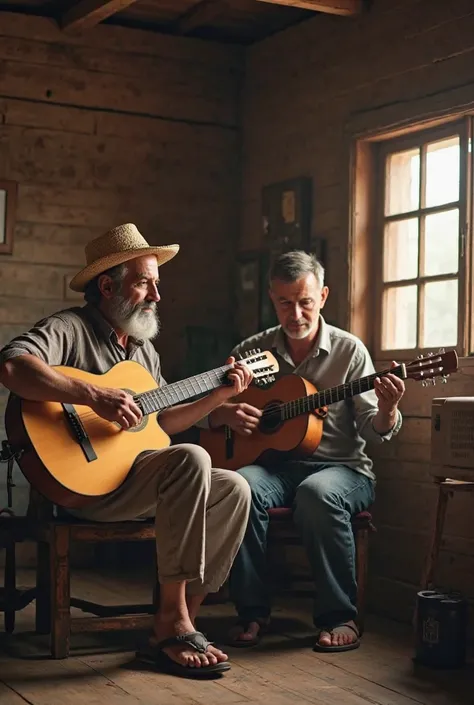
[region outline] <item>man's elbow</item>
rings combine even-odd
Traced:
[[[3,386],[7,387],[9,386],[9,382],[12,378],[14,371],[15,365],[14,360],[7,360],[0,363],[0,382]]]

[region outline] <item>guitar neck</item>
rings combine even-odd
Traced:
[[[226,381],[227,372],[232,368],[231,364],[220,367],[165,386],[161,388],[148,391],[134,396],[134,400],[140,407],[144,415],[146,415],[166,409],[200,395],[211,391],[222,385]]]
[[[402,379],[406,378],[405,365],[399,365],[396,367],[378,372],[356,380],[309,395],[281,405],[282,418],[286,420],[303,414],[308,413],[337,402],[343,401],[371,390],[374,388],[375,379],[390,373]]]

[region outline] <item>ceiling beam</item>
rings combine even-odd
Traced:
[[[107,18],[125,9],[137,0],[80,0],[67,10],[60,18],[59,23],[62,29],[88,29],[98,24]]]
[[[364,8],[364,0],[259,0],[257,1],[280,5],[294,7],[326,13],[345,16],[354,16],[360,14]]]
[[[177,22],[176,27],[177,32],[184,35],[189,33],[198,28],[211,23],[224,14],[227,9],[225,0],[202,0],[197,3],[181,16]]]

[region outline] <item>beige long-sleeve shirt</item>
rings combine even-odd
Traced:
[[[295,366],[285,346],[283,331],[280,326],[274,327],[249,338],[234,348],[231,354],[238,357],[239,353],[258,348],[271,351],[279,361],[279,371],[275,377],[294,373],[308,380],[320,391],[356,380],[374,373],[375,369],[367,348],[356,336],[329,324],[320,315],[320,326],[314,346],[302,363]],[[376,393],[372,390],[342,401],[333,403],[328,406],[328,414],[324,421],[322,440],[313,457],[316,462],[330,462],[346,465],[374,479],[373,464],[366,451],[367,442],[379,444],[387,441],[400,430],[402,423],[402,414],[398,411],[396,424],[387,434],[382,435],[375,431],[372,422],[378,410]]]

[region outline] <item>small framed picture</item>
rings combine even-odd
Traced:
[[[13,248],[13,237],[16,219],[17,193],[17,183],[13,181],[0,180],[0,254],[12,254]]]
[[[240,253],[237,258],[236,286],[237,290],[237,333],[242,339],[258,333],[260,285],[260,254],[257,250],[248,252]]]

